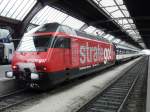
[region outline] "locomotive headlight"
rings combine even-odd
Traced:
[[[13,72],[9,71],[6,71],[5,73],[5,77],[9,78],[13,78],[14,74],[13,76]]]
[[[31,79],[34,80],[38,80],[39,78],[39,74],[35,73],[31,73]]]

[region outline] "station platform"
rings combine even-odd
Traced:
[[[100,72],[99,74],[92,78],[83,82],[72,86],[66,89],[60,90],[53,90],[52,92],[46,93],[44,97],[42,97],[39,101],[35,103],[34,101],[27,105],[19,111],[24,112],[74,112],[76,111],[92,99],[98,94],[104,90],[109,84],[117,79],[124,73],[129,70],[130,67],[134,65],[137,61],[141,59],[142,58],[137,58],[127,63],[114,67],[110,70],[105,70],[104,72]]]
[[[5,72],[7,71],[11,71],[11,65],[0,65],[0,81],[6,80],[10,80],[9,79],[5,77]]]
[[[149,62],[148,67],[148,71],[147,84],[147,95],[146,108],[146,112],[150,112],[150,55],[149,57]]]
[[[9,65],[0,65],[0,95],[3,95],[10,92],[14,90],[16,90],[16,84],[14,80],[9,78],[6,78],[5,75],[5,71],[11,71],[11,66]]]

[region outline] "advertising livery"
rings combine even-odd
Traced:
[[[13,57],[12,64],[12,72],[7,72],[5,76],[10,77],[15,76],[16,80],[20,82],[25,82],[29,86],[33,88],[46,89],[51,86],[58,83],[78,77],[84,75],[103,69],[114,64],[116,57],[115,50],[115,46],[111,43],[97,39],[95,36],[74,30],[72,28],[56,23],[48,23],[50,24],[45,24],[37,27],[25,34],[21,40],[19,45]]]

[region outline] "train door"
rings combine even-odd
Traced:
[[[70,67],[71,62],[70,57],[70,44],[71,46],[70,38],[65,38],[63,39],[64,47],[64,62],[66,69],[69,69]]]
[[[69,68],[70,66],[70,38],[65,37],[61,36],[56,38],[55,48],[59,48],[60,49],[58,54],[61,54],[59,56],[61,57],[57,57],[61,60],[60,64],[63,64],[60,66],[63,66],[65,68]]]
[[[60,49],[61,53],[59,53],[63,56],[57,58],[61,58],[62,62],[62,65],[59,65],[64,68],[65,72],[65,77],[63,78],[68,79],[70,78],[70,68],[71,64],[70,55],[70,38],[65,37],[61,37],[61,39],[59,36],[60,43],[59,44],[60,47],[59,47],[61,50]]]
[[[11,41],[11,43],[5,43],[5,52],[4,50],[5,54],[5,59],[7,62],[11,62],[13,56],[14,46],[14,45]]]
[[[73,68],[80,66],[79,65],[79,42],[78,44],[77,39],[72,38],[71,41],[71,51],[70,49],[71,53],[71,63]]]

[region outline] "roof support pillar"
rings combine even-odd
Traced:
[[[18,44],[20,40],[20,39],[23,35],[25,32],[27,28],[30,23],[30,22],[32,19],[44,6],[41,2],[38,1],[28,14],[26,16],[21,23],[17,25],[18,26],[14,29],[14,33],[12,37],[14,37],[12,38],[18,40],[16,41],[15,42],[15,46],[16,48]]]

